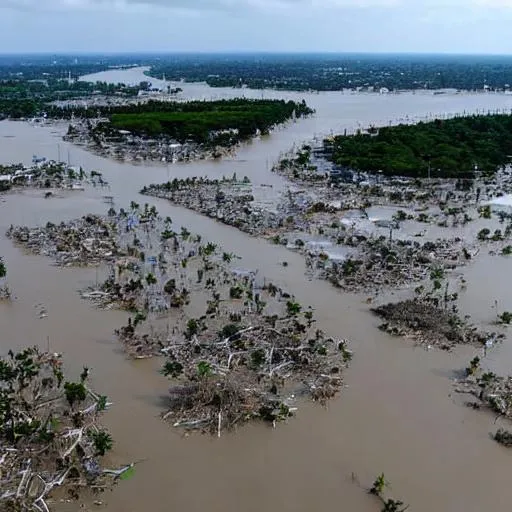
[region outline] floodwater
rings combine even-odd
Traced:
[[[114,463],[142,460],[134,478],[103,497],[108,512],[165,512],[177,510],[312,512],[337,510],[365,512],[379,511],[379,503],[363,492],[382,471],[393,486],[389,494],[410,504],[413,511],[474,512],[506,510],[512,501],[512,490],[508,478],[512,454],[488,438],[497,427],[492,416],[463,407],[463,398],[452,393],[451,377],[475,355],[475,349],[464,347],[451,354],[414,348],[406,340],[394,339],[378,331],[362,297],[342,294],[323,281],[309,281],[304,275],[304,263],[301,256],[155,198],[137,196],[143,184],[166,181],[168,177],[246,175],[256,183],[282,184],[282,180],[268,170],[280,153],[318,133],[327,133],[371,122],[389,122],[401,117],[426,117],[432,112],[451,112],[512,107],[512,98],[504,95],[450,95],[406,94],[386,96],[327,93],[298,95],[317,108],[317,115],[274,132],[271,136],[242,147],[235,158],[217,162],[203,162],[166,166],[125,164],[108,161],[60,141],[58,129],[13,122],[0,122],[0,153],[2,162],[30,161],[33,154],[54,158],[69,155],[71,164],[101,170],[112,189],[69,193],[47,201],[38,192],[0,196],[0,254],[6,258],[9,283],[17,299],[0,305],[0,352],[33,344],[63,352],[68,368],[77,374],[85,364],[92,369],[93,385],[115,403],[104,419],[116,440]],[[76,291],[102,277],[95,269],[57,269],[45,258],[23,254],[3,236],[10,223],[39,224],[76,217],[88,212],[105,212],[102,195],[113,195],[116,208],[127,206],[131,199],[156,205],[159,212],[242,257],[241,266],[254,269],[295,294],[301,303],[314,305],[319,325],[331,334],[351,339],[356,356],[346,375],[347,389],[325,409],[311,403],[299,404],[297,418],[274,430],[257,424],[217,439],[195,435],[185,438],[158,418],[168,382],[156,372],[159,361],[128,361],[111,334],[127,318],[124,312],[94,310]],[[512,298],[507,288],[508,260],[485,258],[467,268],[468,288],[461,298],[462,306],[484,323],[492,321],[494,297],[504,308]],[[503,372],[512,371],[510,338],[489,354],[489,364]],[[98,80],[128,81],[145,79],[130,69],[123,75],[96,74]],[[194,83],[194,95],[224,94]],[[49,317],[39,320],[36,304],[45,304]]]

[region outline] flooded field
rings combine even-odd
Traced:
[[[12,303],[0,303],[1,352],[37,343],[63,353],[70,370],[78,374],[84,364],[91,368],[93,385],[115,403],[105,418],[115,440],[115,461],[142,460],[133,479],[102,497],[109,512],[187,510],[311,512],[336,509],[372,512],[380,505],[364,492],[381,471],[392,484],[392,495],[405,501],[415,512],[505,510],[512,499],[508,478],[512,454],[489,439],[494,417],[462,406],[462,398],[452,394],[451,378],[475,355],[475,348],[464,347],[451,354],[414,348],[405,340],[391,338],[374,328],[379,321],[370,314],[363,298],[338,292],[325,282],[306,279],[301,256],[164,201],[137,194],[143,185],[189,176],[247,176],[256,184],[283,186],[283,179],[269,170],[281,153],[313,136],[372,123],[386,123],[401,118],[419,118],[435,113],[512,108],[512,96],[490,94],[456,95],[403,94],[386,96],[332,93],[312,94],[289,94],[290,98],[304,99],[318,111],[316,116],[288,126],[241,148],[235,159],[164,166],[128,165],[103,159],[60,141],[60,128],[44,128],[16,122],[0,122],[0,154],[3,162],[30,162],[33,154],[54,158],[69,151],[70,164],[102,172],[111,189],[88,189],[45,200],[43,191],[0,196],[0,253],[6,260],[9,284],[16,298]],[[76,293],[102,276],[103,269],[58,269],[46,258],[23,254],[4,235],[10,224],[36,225],[79,217],[85,213],[105,213],[108,208],[102,195],[113,195],[116,209],[132,201],[154,204],[162,215],[239,255],[244,268],[253,268],[297,296],[302,303],[313,305],[320,325],[331,334],[350,339],[356,356],[346,374],[347,388],[325,409],[310,403],[299,404],[298,418],[274,430],[254,425],[220,439],[196,436],[185,439],[158,418],[168,382],[155,371],[155,361],[128,361],[114,339],[113,330],[126,322],[127,313],[95,310]],[[493,301],[498,299],[501,309],[512,309],[512,297],[507,285],[509,259],[484,256],[464,269],[468,289],[460,297],[462,311],[485,325],[494,320]],[[512,371],[510,337],[490,352],[484,364],[503,374]],[[184,84],[184,94],[193,97],[227,97],[241,92],[228,89],[210,89],[201,84]],[[94,80],[143,81],[141,70],[95,74]],[[245,95],[281,97],[282,93],[244,90]],[[40,320],[36,304],[45,304],[49,316]],[[79,506],[73,503],[65,508],[74,512]]]

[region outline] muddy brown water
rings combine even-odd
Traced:
[[[445,105],[456,109],[512,106],[512,98],[497,95],[442,98],[413,95],[390,97],[391,106],[378,96],[357,98],[339,95],[334,111],[328,101],[316,118],[302,121],[241,149],[235,159],[165,167],[122,164],[105,160],[59,141],[58,130],[11,122],[0,122],[0,160],[29,162],[33,154],[56,158],[58,142],[63,157],[70,148],[71,164],[102,170],[112,189],[70,193],[46,201],[38,192],[0,196],[0,252],[8,265],[8,281],[17,299],[0,305],[0,352],[36,343],[63,353],[70,371],[77,374],[84,364],[92,369],[93,385],[115,403],[104,419],[116,439],[114,462],[144,459],[132,480],[120,485],[103,497],[109,512],[124,512],[184,510],[309,512],[338,510],[368,512],[379,510],[379,504],[364,492],[378,473],[384,472],[393,485],[390,494],[411,504],[411,510],[425,512],[433,510],[477,512],[509,509],[512,493],[508,478],[512,454],[489,439],[494,417],[463,407],[461,397],[452,395],[451,378],[476,352],[467,347],[450,354],[413,348],[408,341],[388,337],[375,328],[377,322],[368,312],[362,297],[341,294],[324,282],[305,279],[302,257],[157,199],[136,195],[144,183],[165,181],[168,176],[242,174],[258,182],[279,184],[280,179],[266,171],[266,160],[274,161],[281,151],[317,132],[353,125],[354,120],[390,119],[402,114],[423,115]],[[346,376],[347,389],[325,409],[310,403],[300,403],[297,418],[275,430],[255,424],[219,439],[202,436],[183,437],[158,418],[168,382],[157,373],[158,361],[128,361],[114,340],[111,332],[127,319],[123,312],[97,311],[75,291],[102,276],[93,269],[57,269],[45,258],[25,254],[3,236],[10,223],[40,224],[106,210],[102,195],[114,195],[116,208],[128,205],[131,199],[157,205],[158,211],[242,257],[242,266],[256,268],[268,278],[290,290],[302,303],[314,305],[319,324],[332,334],[351,339],[356,356]],[[461,299],[465,309],[472,310],[483,323],[492,321],[494,294],[504,303],[512,298],[506,282],[507,261],[484,259],[468,269],[468,289]],[[511,371],[510,338],[489,355],[490,362],[504,371]],[[40,319],[36,305],[42,302],[48,310],[48,318]]]

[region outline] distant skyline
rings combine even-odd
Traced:
[[[328,52],[395,53],[512,54],[512,38],[508,37],[512,19],[512,0],[4,0],[0,0],[0,19],[2,23],[0,34],[0,53],[173,52]]]

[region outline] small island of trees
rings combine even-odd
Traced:
[[[121,106],[111,110],[110,122],[98,125],[97,129],[101,131],[118,130],[127,130],[137,135],[156,136],[166,136],[183,143],[189,140],[198,143],[209,143],[223,145],[229,145],[249,138],[259,132],[266,135],[275,125],[283,123],[294,117],[302,117],[314,113],[304,101],[299,103],[291,101],[277,100],[255,100],[238,98],[230,100],[212,101],[194,101],[185,103],[152,101],[136,104]]]
[[[360,171],[377,172],[390,176],[397,175],[416,177],[427,177],[430,170],[433,177],[454,178],[472,178],[475,171],[493,172],[509,163],[512,159],[512,115],[475,115],[412,125],[402,125],[370,130],[370,133],[359,133],[355,135],[340,135],[324,141],[324,147],[331,161],[338,165]]]

